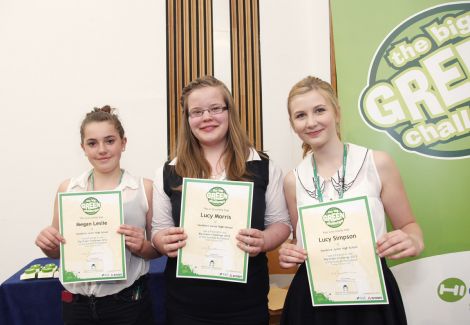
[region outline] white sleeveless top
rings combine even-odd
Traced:
[[[75,294],[79,294],[88,296],[92,295],[99,297],[114,294],[130,286],[141,276],[149,272],[149,262],[138,256],[131,253],[127,248],[125,250],[126,258],[127,280],[96,282],[83,282],[79,283],[65,284],[61,281],[65,289]],[[124,223],[145,229],[146,223],[146,215],[149,208],[144,186],[143,182],[143,178],[133,176],[125,170],[121,182],[114,190],[122,190],[124,218]],[[88,181],[91,171],[87,171],[78,177],[71,179],[66,192],[82,192],[87,191]]]
[[[353,144],[347,144],[348,148],[348,152],[346,165],[345,188],[343,199],[361,196],[367,196],[376,236],[377,239],[386,233],[386,226],[384,208],[380,196],[382,185],[374,160],[372,150]],[[312,153],[308,153],[294,171],[294,175],[296,179],[296,193],[297,207],[319,203],[317,199],[317,194],[315,184],[313,180],[313,172]],[[323,201],[338,200],[342,183],[340,179],[343,173],[343,166],[329,179],[325,180],[318,174],[323,194]],[[298,239],[298,246],[303,247],[299,222],[297,222],[296,232]]]

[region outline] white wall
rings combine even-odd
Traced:
[[[128,145],[122,161],[123,167],[139,175],[153,178],[156,167],[166,160],[166,99],[165,2],[150,0],[129,1],[121,0],[47,0],[43,1],[1,0],[0,6],[0,168],[2,175],[0,198],[0,224],[2,232],[0,239],[1,260],[0,281],[4,280],[32,259],[42,256],[42,252],[33,244],[37,233],[51,221],[53,202],[57,187],[62,180],[79,174],[89,166],[79,146],[79,125],[85,114],[95,106],[109,104],[118,108],[128,139]]]
[[[55,192],[60,182],[89,168],[87,162],[79,146],[79,125],[85,114],[94,106],[109,104],[118,108],[128,137],[128,145],[122,161],[123,167],[138,175],[153,178],[154,170],[166,160],[166,109],[165,0],[46,0],[42,1],[2,0],[0,6],[0,168],[2,175],[0,194],[0,230],[0,257],[2,261],[0,281],[4,280],[34,258],[42,256],[41,251],[33,244],[37,233],[50,223]],[[264,145],[271,157],[286,171],[294,166],[300,159],[300,145],[292,134],[288,123],[285,102],[290,86],[308,74],[315,74],[329,80],[329,58],[327,1],[293,0],[272,1],[260,0]],[[213,8],[228,8],[217,5]]]
[[[231,77],[231,44],[230,21],[230,0],[217,0],[213,2],[213,32],[214,72],[214,76],[223,82],[224,82],[228,89],[232,90]]]
[[[314,75],[328,81],[330,80],[329,18],[328,0],[279,0],[275,1],[265,0],[260,0],[260,25],[263,122],[264,148],[270,156],[284,171],[288,171],[295,167],[302,157],[301,142],[293,132],[288,121],[287,104],[287,97],[292,85],[309,75]]]

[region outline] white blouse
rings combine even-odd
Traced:
[[[142,257],[132,254],[126,247],[125,252],[126,258],[127,280],[95,282],[87,282],[63,284],[64,288],[72,293],[77,294],[100,297],[114,294],[132,285],[139,277],[149,272],[149,261],[144,260]],[[122,190],[124,218],[124,223],[145,229],[146,225],[146,215],[149,208],[142,177],[135,177],[125,170],[121,182],[114,190]],[[66,192],[82,192],[87,191],[89,175],[92,171],[87,171],[78,177],[71,179]]]
[[[384,208],[380,197],[382,186],[373,156],[373,151],[357,145],[347,143],[348,151],[346,166],[344,199],[362,196],[367,196],[372,217],[375,233],[377,239],[386,233],[386,226]],[[313,178],[313,174],[312,153],[309,153],[294,170],[294,174],[296,178],[296,191],[297,207],[319,203]],[[342,183],[340,179],[343,173],[343,166],[329,179],[324,179],[318,174],[322,191],[324,201],[339,200],[339,193]],[[298,239],[298,246],[303,247],[299,222],[297,222],[296,231]]]

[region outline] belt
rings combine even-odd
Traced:
[[[79,294],[74,294],[66,290],[62,290],[62,302],[69,302],[91,303],[93,304],[99,301],[114,300],[121,297],[130,299],[135,301],[141,299],[147,281],[149,276],[145,274],[138,279],[130,286],[116,293],[100,297],[97,297],[93,295],[88,296]]]

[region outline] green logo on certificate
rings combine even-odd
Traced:
[[[219,187],[214,187],[209,190],[206,195],[207,198],[209,203],[214,206],[220,206],[224,204],[228,199],[228,195],[226,191],[223,188]]]
[[[332,228],[336,228],[342,225],[344,221],[345,215],[343,211],[338,208],[334,207],[327,209],[326,211],[322,218],[326,225]]]
[[[442,281],[439,285],[437,291],[439,296],[443,301],[450,302],[455,302],[463,298],[466,292],[466,287],[465,283],[461,280],[457,278],[449,278]]]
[[[101,208],[101,204],[96,198],[92,197],[88,197],[82,202],[80,206],[85,213],[89,215],[93,215],[97,213],[100,209]]]

